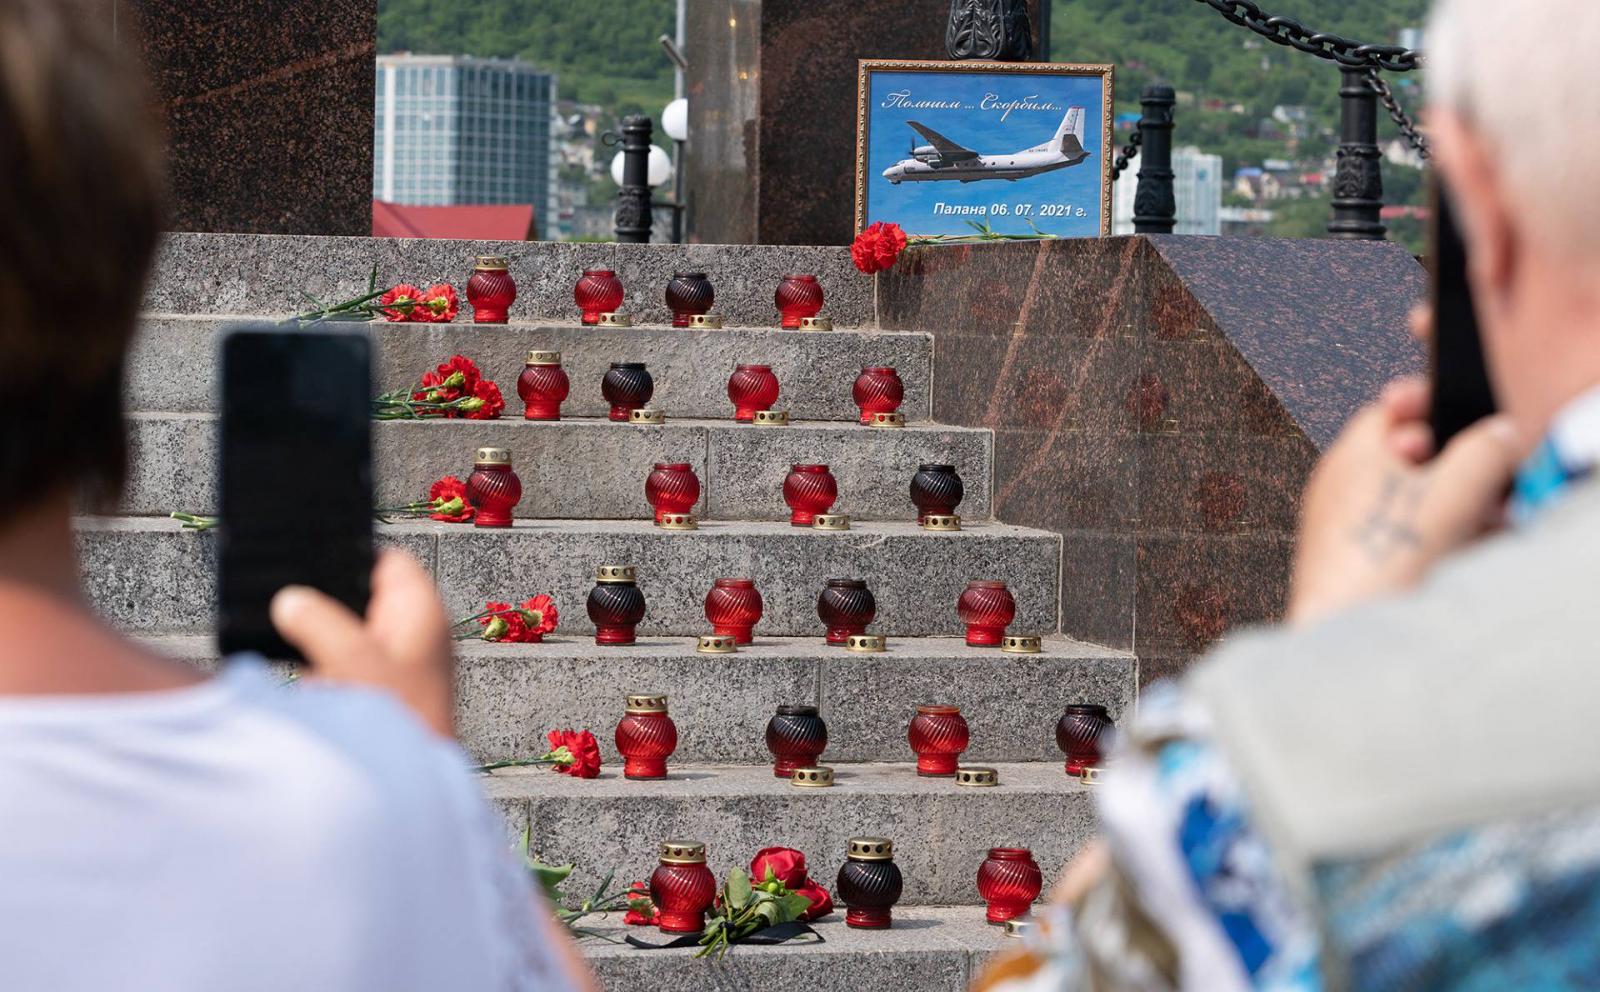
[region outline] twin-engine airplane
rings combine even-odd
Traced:
[[[907,121],[908,125],[930,144],[910,147],[910,157],[886,169],[881,175],[892,184],[909,181],[958,180],[965,183],[983,180],[1002,179],[1013,181],[1077,165],[1092,154],[1083,147],[1085,108],[1072,106],[1063,118],[1053,137],[1045,143],[1012,154],[983,155],[960,145],[916,121]]]

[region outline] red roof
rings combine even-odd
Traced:
[[[431,206],[402,205],[374,199],[373,206],[372,233],[374,237],[421,238],[444,238],[466,240],[505,241],[537,240],[537,229],[532,204]]]

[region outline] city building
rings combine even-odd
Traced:
[[[441,206],[469,204],[532,204],[537,229],[547,237],[556,235],[551,210],[556,167],[551,151],[551,129],[556,77],[518,60],[406,54],[382,55],[377,58],[373,199],[408,205]]]
[[[1217,235],[1222,232],[1219,217],[1223,186],[1223,165],[1221,156],[1205,153],[1195,146],[1184,146],[1173,149],[1172,158],[1175,175],[1176,219],[1175,234]],[[1139,162],[1137,157],[1113,186],[1113,234],[1133,234],[1133,203],[1136,191]]]

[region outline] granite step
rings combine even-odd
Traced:
[[[614,269],[627,292],[621,310],[641,321],[662,323],[670,317],[662,294],[675,271],[705,271],[717,295],[712,311],[730,324],[760,326],[776,324],[774,294],[785,273],[815,274],[825,292],[824,312],[840,326],[873,326],[873,279],[854,269],[846,246],[616,244],[200,233],[171,233],[164,238],[146,294],[145,309],[173,313],[291,313],[305,308],[304,292],[329,302],[363,296],[376,262],[378,284],[452,282],[464,300],[474,256],[504,255],[519,292],[510,312],[514,319],[575,317],[574,286],[586,268]]]
[[[820,532],[779,522],[708,521],[692,532],[663,532],[646,521],[524,520],[500,530],[422,521],[377,525],[378,540],[407,549],[433,571],[452,616],[469,616],[488,600],[512,600],[549,592],[562,610],[563,633],[577,635],[593,632],[583,608],[597,565],[635,564],[649,607],[640,635],[695,635],[706,631],[703,597],[716,576],[754,577],[766,603],[760,633],[769,636],[816,636],[823,630],[814,610],[816,597],[829,577],[864,578],[876,596],[877,618],[872,630],[892,637],[951,636],[964,632],[954,606],[970,578],[1006,580],[1018,602],[1014,633],[1057,632],[1061,538],[1056,534],[992,522],[977,522],[956,533],[927,533],[910,522],[866,522],[847,532]],[[110,621],[135,633],[201,633],[213,624],[215,533],[183,531],[176,521],[155,517],[84,517],[77,521],[79,555],[90,602]]]
[[[463,318],[452,324],[366,324],[376,344],[375,390],[401,388],[454,354],[465,354],[502,388],[508,415],[520,417],[523,407],[515,388],[529,350],[559,350],[572,387],[562,413],[571,416],[602,416],[609,410],[600,393],[600,382],[612,361],[636,361],[648,364],[656,388],[651,403],[674,417],[730,418],[733,409],[726,392],[727,379],[738,363],[770,364],[781,385],[777,409],[788,409],[795,420],[852,420],[859,415],[850,390],[863,365],[895,366],[906,388],[902,410],[912,422],[930,418],[931,335],[903,331],[847,330],[804,332],[771,328],[679,329],[659,325],[624,328],[581,327],[571,315],[561,322],[476,325]],[[243,320],[279,320],[288,314],[284,309],[253,316],[145,314],[130,355],[126,393],[129,409],[184,412],[216,410],[216,348],[219,331]]]
[[[619,878],[646,878],[655,865],[659,842],[670,837],[705,842],[709,865],[719,878],[730,868],[747,866],[757,849],[778,844],[805,852],[812,876],[830,885],[843,861],[848,839],[859,834],[892,838],[895,858],[904,876],[903,905],[970,905],[980,902],[974,878],[990,847],[1029,846],[1045,875],[1047,889],[1083,842],[1095,832],[1094,789],[1065,774],[1061,763],[989,763],[999,771],[1000,785],[986,788],[958,787],[952,778],[922,778],[908,760],[900,763],[833,764],[836,785],[820,789],[795,788],[764,765],[677,765],[664,781],[625,780],[617,766],[604,766],[598,779],[575,779],[538,767],[499,770],[482,776],[485,791],[504,818],[509,838],[530,827],[533,850],[547,863],[574,863],[601,874],[615,867]]]
[[[626,930],[649,940],[665,940],[656,930],[622,925],[620,914],[593,921],[592,927],[603,935],[578,944],[583,956],[603,987],[614,992],[637,992],[641,990],[758,989],[802,989],[811,992],[965,992],[988,958],[1016,943],[985,921],[982,906],[939,907],[907,905],[894,910],[894,926],[886,930],[857,930],[844,925],[842,908],[813,925],[825,942],[795,943],[766,947],[736,945],[722,960],[694,959],[695,948],[640,950],[621,942]],[[822,881],[832,890],[832,877]]]
[[[590,640],[567,636],[563,628],[540,644],[491,644],[475,640],[461,642],[457,650],[458,733],[464,746],[480,763],[519,758],[542,751],[547,731],[564,727],[592,729],[608,764],[619,761],[613,736],[627,693],[666,692],[680,736],[674,762],[763,763],[772,760],[763,740],[766,723],[779,704],[819,705],[831,731],[826,761],[901,761],[910,758],[906,727],[917,703],[959,704],[972,732],[969,757],[980,762],[1059,761],[1053,723],[1066,704],[1101,703],[1118,719],[1132,707],[1138,668],[1133,655],[1064,638],[1048,638],[1040,655],[1014,655],[966,645],[961,638],[909,638],[893,641],[885,654],[859,655],[826,645],[822,637],[765,637],[729,656],[698,655],[690,638],[647,638],[631,646],[599,649]],[[213,638],[196,635],[146,638],[148,646],[168,656],[212,668],[217,663]]]
[[[487,445],[509,448],[524,492],[516,515],[529,518],[640,519],[652,515],[643,487],[656,461],[689,462],[703,485],[695,516],[715,520],[786,520],[790,512],[782,497],[783,481],[793,463],[828,463],[840,489],[834,510],[858,520],[915,520],[908,487],[921,462],[955,464],[967,491],[959,510],[964,519],[980,521],[990,517],[989,475],[994,439],[988,430],[917,424],[900,429],[876,429],[855,424],[804,422],[784,427],[760,427],[723,420],[673,419],[663,425],[631,425],[598,418],[540,422],[517,419],[489,421],[373,422],[375,499],[379,505],[394,506],[425,498],[429,485],[443,474],[470,475],[475,447]],[[217,509],[217,416],[199,413],[142,413],[130,415],[131,464],[120,512],[132,515],[163,515],[174,510],[211,514]]]

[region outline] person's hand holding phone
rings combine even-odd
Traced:
[[[444,737],[454,737],[454,696],[453,663],[448,618],[430,575],[413,559],[401,551],[389,549],[380,552],[372,574],[370,603],[364,619],[333,598],[306,586],[289,586],[278,592],[271,602],[271,620],[282,638],[301,652],[308,663],[308,676],[388,690],[398,696],[426,725]]]
[[[1477,539],[1502,521],[1506,493],[1519,460],[1515,427],[1505,415],[1487,416],[1461,431],[1434,457],[1433,433],[1428,423],[1430,400],[1428,383],[1418,378],[1392,382],[1378,401],[1356,414],[1316,467],[1305,490],[1287,617],[1291,623],[1311,622],[1363,601],[1402,590],[1416,583],[1438,560]]]

